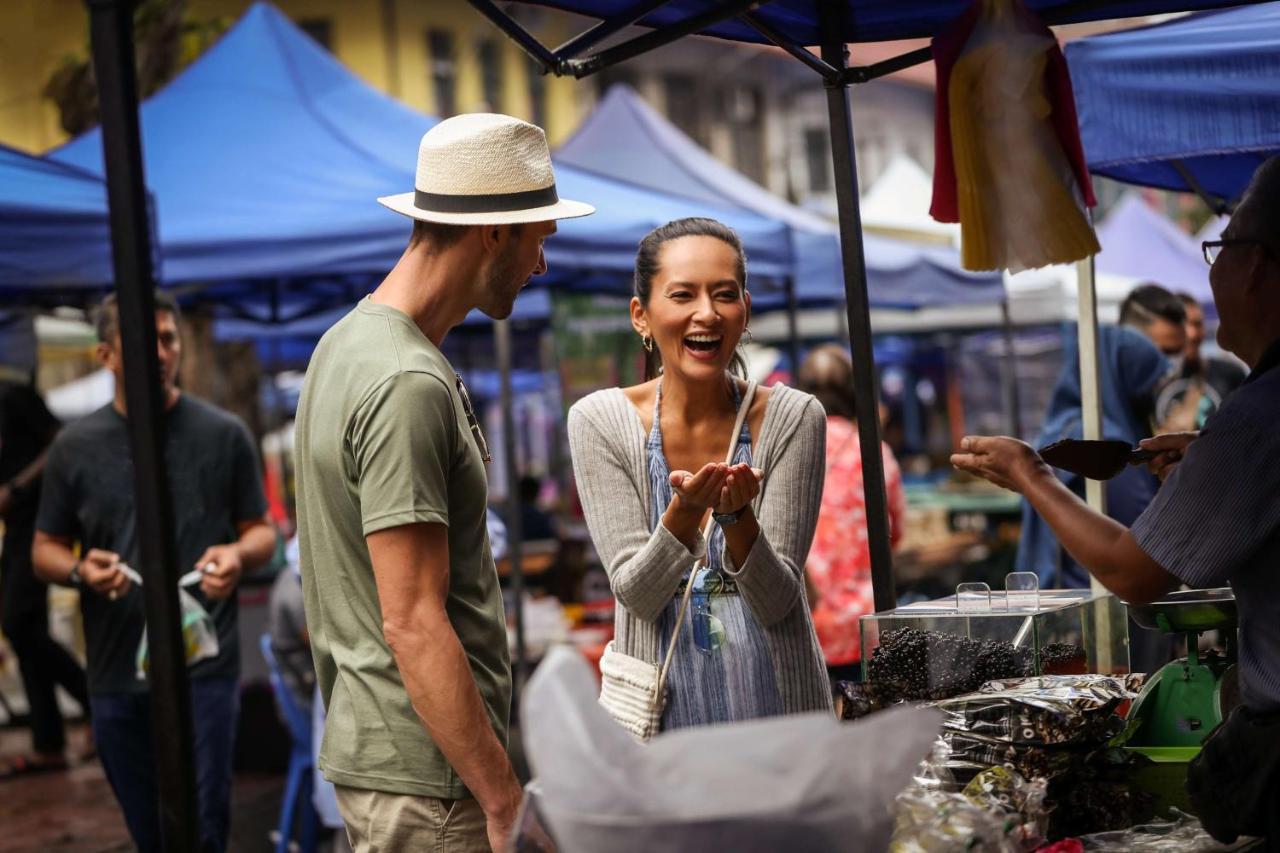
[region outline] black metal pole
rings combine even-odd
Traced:
[[[862,240],[855,155],[848,94],[844,85],[830,83],[826,86],[840,233],[856,410],[862,455],[863,477],[874,602],[876,611],[892,609],[896,604],[880,431],[865,258]],[[846,67],[846,50],[843,38],[845,3],[822,2],[815,4],[819,10],[822,60],[839,70]]]
[[[167,851],[196,851],[198,845],[191,707],[177,594],[178,560],[165,456],[166,436],[158,365],[149,223],[137,115],[137,97],[133,35],[133,3],[126,0],[87,0],[94,70],[98,84],[126,394],[134,474],[136,520],[140,554],[146,577],[144,588],[150,660],[150,701],[162,840]]]
[[[791,373],[793,385],[798,383],[798,378],[800,367],[800,340],[798,324],[798,305],[795,276],[787,276],[785,283],[787,299],[788,352],[791,363]]]
[[[502,414],[504,461],[508,492],[506,505],[508,509],[506,520],[511,587],[514,600],[514,627],[516,651],[513,669],[515,698],[517,702],[527,677],[527,655],[525,641],[523,600],[524,582],[522,559],[523,534],[519,488],[519,474],[515,436],[514,397],[512,386],[512,348],[510,320],[494,321],[495,352],[500,374],[500,405]]]
[[[1002,331],[1005,353],[1002,368],[1002,372],[1005,384],[1005,401],[1010,419],[1011,436],[1022,439],[1022,423],[1020,407],[1020,393],[1017,380],[1016,360],[1014,330],[1008,298],[1001,301]]]

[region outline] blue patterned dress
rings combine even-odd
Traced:
[[[707,544],[708,566],[698,570],[691,601],[681,629],[667,683],[668,697],[662,721],[663,730],[780,715],[784,712],[766,636],[747,607],[732,578],[722,571],[726,539],[719,525],[712,525],[712,534]],[[660,423],[661,383],[655,394],[653,422],[647,444],[651,497],[651,531],[656,529],[672,497],[670,467],[664,453]],[[660,617],[660,657],[666,653],[688,574]],[[733,462],[751,464],[752,452],[750,430],[745,418]],[[736,405],[742,405],[737,382],[731,382]]]

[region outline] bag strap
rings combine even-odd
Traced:
[[[697,570],[707,559],[705,554],[695,564],[686,585],[663,663],[660,669],[656,690],[653,699],[655,706],[661,703],[670,666],[675,654],[679,636],[690,601]],[[757,383],[750,380],[745,394],[739,407],[727,453],[725,464],[731,465],[736,452],[744,421],[753,401]],[[709,541],[714,523],[714,517],[710,517],[703,530],[704,543]]]

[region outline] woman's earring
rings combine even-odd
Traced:
[[[646,352],[652,353],[653,349],[653,338],[647,335],[642,335],[642,343],[644,348]]]
[[[751,343],[753,340],[753,336],[749,327],[745,327],[742,337],[742,343]]]

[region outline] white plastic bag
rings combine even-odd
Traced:
[[[524,743],[539,786],[538,806],[562,853],[653,851],[827,851],[835,849],[886,850],[893,829],[893,802],[937,737],[942,716],[934,710],[903,707],[851,724],[820,713],[668,732],[642,745],[613,721],[596,701],[597,685],[584,659],[573,650],[553,649],[529,682],[523,708]]]

